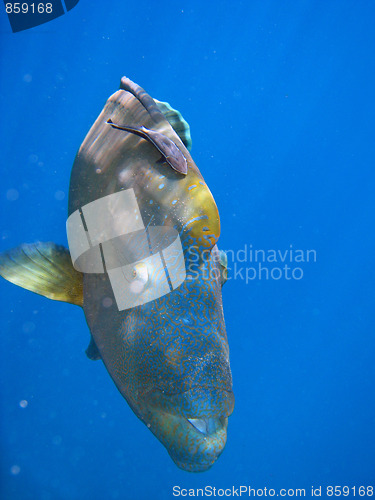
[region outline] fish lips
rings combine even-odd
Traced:
[[[209,390],[211,397],[208,405],[206,399],[200,400],[193,400],[196,404],[187,404],[187,406],[178,406],[178,403],[189,401],[194,397],[203,393],[207,396],[207,389],[201,388],[194,388],[181,394],[168,395],[158,390],[154,390],[147,398],[147,409],[145,421],[147,426],[164,445],[176,465],[184,470],[192,472],[201,472],[207,470],[213,465],[224,449],[227,437],[228,416],[232,413],[234,404],[234,397],[231,391],[216,390],[212,395],[213,388]],[[212,400],[212,396],[218,397],[218,404],[215,409]]]

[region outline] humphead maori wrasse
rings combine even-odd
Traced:
[[[226,256],[216,248],[220,230],[219,214],[212,195],[189,152],[191,144],[189,127],[181,115],[167,104],[154,100],[140,87],[124,77],[119,90],[110,97],[79,149],[71,173],[67,227],[69,250],[53,243],[26,244],[0,255],[0,274],[11,282],[52,299],[82,306],[92,335],[86,354],[91,359],[101,359],[119,390],[134,412],[163,444],[176,464],[186,471],[205,471],[216,461],[226,443],[228,419],[234,404],[227,338],[223,314],[221,288],[226,279]]]

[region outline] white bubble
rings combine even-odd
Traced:
[[[6,197],[8,201],[16,201],[19,197],[19,192],[15,189],[9,189],[6,194]]]
[[[36,154],[33,154],[29,155],[29,161],[32,163],[36,163],[38,160],[38,156]]]
[[[21,470],[19,465],[13,465],[10,469],[11,474],[14,475],[18,475],[20,473],[20,469]]]
[[[64,191],[60,190],[56,191],[54,196],[56,200],[60,201],[64,200],[65,196],[65,195]]]
[[[26,408],[28,405],[28,401],[26,400],[22,400],[19,402],[19,406],[22,408]]]
[[[27,83],[30,83],[32,80],[32,75],[27,73],[27,75],[26,73],[23,77],[23,81]]]
[[[30,333],[32,333],[35,329],[35,323],[28,321],[30,322],[27,322],[23,323],[22,327],[22,331],[27,334]]]
[[[108,416],[107,415],[104,411],[101,415],[101,418],[104,419]]]
[[[113,302],[111,298],[109,297],[105,297],[102,302],[102,303],[105,308],[107,308],[111,307]]]

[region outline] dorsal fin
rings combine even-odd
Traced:
[[[160,110],[171,125],[180,138],[183,143],[190,153],[192,146],[192,141],[190,131],[190,127],[188,123],[182,116],[180,112],[172,107],[168,102],[164,102],[153,99],[156,103]]]

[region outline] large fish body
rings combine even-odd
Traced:
[[[155,101],[129,79],[123,77],[120,89],[110,97],[79,149],[72,171],[69,198],[68,239],[73,261],[80,272],[69,270],[76,284],[70,287],[71,302],[82,305],[92,337],[88,352],[89,358],[102,360],[119,390],[136,414],[165,446],[177,466],[189,471],[204,471],[213,464],[225,446],[228,420],[234,405],[227,338],[223,314],[221,291],[225,273],[225,265],[216,245],[220,232],[219,215],[213,197],[183,142],[162,112],[164,105]],[[7,275],[8,261],[0,259],[0,273],[11,281],[53,298],[69,300],[16,281],[14,265],[11,276]],[[79,255],[83,253],[77,231],[87,236],[90,248],[85,255],[95,256],[95,265],[90,268],[90,258],[79,262]],[[112,246],[112,257],[117,263],[110,265],[108,257],[109,246],[94,243],[90,225],[96,232],[95,240],[108,243],[109,235],[121,235]],[[174,264],[168,268],[167,249],[172,242]],[[161,255],[166,276],[157,269],[155,255]],[[132,289],[136,295],[136,302],[129,303],[126,290]],[[152,289],[158,292],[153,300],[146,299]],[[135,207],[136,215],[129,213],[128,206]],[[32,248],[25,249],[29,256],[33,261]],[[114,285],[114,273],[120,271],[119,277]],[[174,283],[174,273],[180,279]],[[97,264],[104,266],[98,272]],[[119,305],[120,294],[124,303]],[[128,205],[124,212],[124,199]]]

